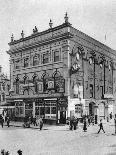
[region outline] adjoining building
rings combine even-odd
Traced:
[[[114,93],[116,93],[115,89],[116,82],[115,78],[116,55],[116,51],[113,50],[105,45],[72,27],[68,20],[67,12],[65,18],[65,22],[61,25],[54,28],[51,19],[49,24],[50,28],[40,33],[35,25],[32,35],[25,37],[23,30],[21,34],[21,39],[17,40],[14,40],[14,36],[12,34],[11,41],[9,44],[10,48],[7,52],[10,56],[10,69],[11,85],[10,96],[7,97],[7,102],[10,103],[15,104],[15,117],[20,120],[26,116],[42,116],[46,122],[66,123],[66,119],[73,114],[78,117],[82,117],[82,115],[92,115],[96,117],[100,116],[105,118],[108,117],[109,110],[113,112],[114,107],[115,103]]]
[[[9,94],[10,86],[10,81],[8,77],[7,78],[7,74],[6,76],[2,71],[2,66],[0,66],[0,114],[4,113],[2,112],[5,111],[10,115],[11,115],[12,111],[11,109],[13,108],[14,110],[14,107],[8,106],[7,107],[6,96],[10,95]]]

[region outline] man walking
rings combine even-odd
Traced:
[[[100,128],[98,132],[98,134],[101,130],[102,129],[105,134],[104,128],[103,130],[103,126],[102,119],[100,121],[99,127],[100,125]]]

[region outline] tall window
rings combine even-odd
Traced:
[[[28,67],[29,65],[29,58],[28,57],[24,59],[24,67]]]
[[[90,98],[93,98],[93,84],[90,84]]]
[[[16,79],[16,94],[19,94],[19,79]]]
[[[20,67],[20,60],[16,60],[15,63],[15,69],[19,69]]]
[[[33,79],[33,83],[35,88],[35,92],[37,92],[37,80],[36,82],[37,76],[34,76]]]
[[[39,55],[35,55],[33,58],[33,66],[35,66],[39,64]]]
[[[48,52],[44,54],[43,55],[43,64],[45,64],[49,62],[49,53]]]
[[[5,95],[6,94],[2,93],[2,101],[5,101]]]
[[[5,84],[3,82],[2,87],[5,92]]]
[[[44,75],[43,80],[43,91],[46,91],[48,87],[48,81],[47,80],[48,76],[46,75]]]
[[[24,84],[28,84],[28,77],[25,76],[24,79]]]
[[[58,53],[61,53],[57,50],[55,51],[54,52],[54,62],[56,62],[60,60],[60,54]]]

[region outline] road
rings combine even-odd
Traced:
[[[114,124],[112,123],[104,123],[104,128],[106,132],[105,135],[101,130],[101,133],[97,134],[99,127],[98,125],[92,125],[88,128],[87,132],[83,132],[81,125],[77,130],[73,131],[69,131],[69,127],[67,125],[63,126],[44,126],[42,132],[38,129],[34,128],[27,128],[25,129],[21,127],[14,127],[12,126],[9,128],[6,126],[3,128],[0,127],[0,149],[4,149],[9,151],[11,155],[16,155],[17,150],[20,149],[22,150],[24,155],[115,155],[116,153],[116,136],[111,134],[115,133],[114,132]]]

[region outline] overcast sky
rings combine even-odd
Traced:
[[[0,65],[2,65],[4,73],[9,75],[10,68],[9,65],[9,55],[5,53],[9,48],[8,43],[10,42],[10,38],[12,33],[14,34],[14,38],[15,40],[20,38],[20,34],[23,29],[26,37],[32,34],[32,31],[35,25],[37,26],[39,31],[41,31],[45,30],[49,28],[49,22],[50,18],[51,18],[53,22],[53,26],[61,25],[64,21],[64,16],[65,12],[68,12],[69,20],[72,25],[72,26],[85,33],[89,35],[99,41],[107,45],[113,49],[116,50],[116,0],[0,0]],[[105,38],[105,34],[106,36],[106,41]]]

